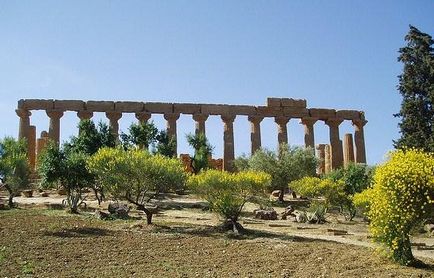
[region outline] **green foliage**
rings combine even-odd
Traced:
[[[286,145],[281,145],[276,153],[265,149],[257,150],[248,162],[249,169],[255,171],[262,171],[269,174],[272,178],[272,181],[268,190],[280,189],[282,193],[279,199],[283,202],[283,192],[287,189],[288,185],[291,181],[297,180],[307,176],[315,176],[317,163],[314,153],[311,148],[293,147]]]
[[[162,130],[156,135],[156,139],[157,143],[154,152],[155,154],[159,154],[168,157],[176,157],[176,140],[172,137],[169,136],[166,131]]]
[[[206,169],[209,167],[208,162],[209,157],[211,157],[213,148],[208,141],[204,133],[199,133],[194,135],[190,134],[186,135],[188,144],[195,150],[194,156],[190,158],[192,162],[191,168],[192,167],[194,173],[197,174],[201,171]]]
[[[434,152],[434,50],[432,46],[434,42],[431,36],[420,31],[416,28],[410,25],[410,30],[405,38],[407,45],[399,50],[400,55],[398,60],[404,64],[403,72],[399,77],[399,82],[398,89],[403,98],[400,111],[393,116],[401,118],[399,125],[401,136],[394,144],[396,148],[411,147]]]
[[[155,198],[161,192],[172,190],[182,189],[185,183],[186,177],[182,164],[178,159],[165,157],[161,155],[152,155],[148,152],[143,150],[131,149],[127,150],[110,148],[102,148],[88,160],[87,167],[91,173],[95,174],[97,178],[97,182],[101,183],[115,198],[124,198],[145,212],[148,218],[148,224],[151,224],[152,216],[152,211],[147,208],[151,199]]]
[[[211,210],[224,217],[224,221],[229,220],[236,223],[243,208],[246,202],[251,201],[256,201],[257,196],[264,196],[265,189],[269,186],[271,179],[270,175],[262,172],[244,171],[246,172],[232,173],[215,170],[206,170],[197,175],[192,175],[188,180],[188,187],[195,193],[209,202]]]
[[[247,171],[249,168],[249,157],[248,157],[244,154],[235,159],[233,163],[234,163],[234,170],[237,172],[243,171]]]
[[[367,214],[370,220],[370,230],[375,240],[383,244],[389,252],[392,258],[397,262],[404,265],[408,265],[414,263],[414,258],[411,251],[411,245],[409,235],[412,229],[420,224],[427,219],[433,217],[434,211],[434,157],[433,153],[425,153],[419,150],[411,149],[405,150],[398,150],[390,154],[389,160],[385,163],[377,168],[374,177],[374,186],[362,195],[360,203],[369,201]]]
[[[122,140],[123,145],[125,149],[130,148],[134,146],[138,147],[140,149],[148,149],[151,144],[155,143],[157,134],[158,134],[158,130],[155,126],[153,122],[144,122],[142,123],[132,123],[128,129],[129,134],[123,133],[122,132],[120,136]]]
[[[1,185],[5,187],[9,194],[9,207],[13,207],[13,198],[16,193],[21,189],[28,185],[30,172],[28,163],[26,146],[26,142],[23,140],[18,141],[11,137],[6,137],[2,140],[0,140],[0,175]]]

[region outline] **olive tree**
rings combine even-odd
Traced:
[[[18,141],[11,137],[6,137],[2,140],[0,140],[0,176],[1,186],[7,190],[9,195],[8,200],[8,205],[11,209],[13,206],[13,198],[18,192],[21,189],[28,185],[30,172],[26,152],[26,143],[23,139]]]
[[[96,175],[97,181],[103,184],[112,195],[118,199],[125,199],[129,202],[135,205],[146,214],[148,224],[152,223],[153,210],[150,201],[156,197],[162,192],[180,189],[185,185],[186,176],[182,164],[178,159],[170,158],[160,155],[153,155],[144,150],[132,149],[125,150],[118,148],[102,148],[88,160],[87,166],[90,172]]]

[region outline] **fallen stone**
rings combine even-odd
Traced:
[[[254,212],[255,218],[266,220],[277,220],[277,214],[275,210],[273,209],[266,210],[260,209],[255,209]]]
[[[42,197],[49,197],[49,193],[47,192],[41,192],[40,195]]]
[[[23,190],[21,193],[21,195],[28,198],[33,196],[33,190],[29,189],[31,190]]]
[[[281,190],[274,190],[273,192],[272,190],[271,196],[274,197],[279,197],[281,192]]]
[[[108,207],[108,210],[111,215],[117,218],[126,219],[130,216],[128,214],[130,210],[130,209],[127,204],[117,203],[110,203]]]
[[[106,220],[110,218],[110,215],[109,214],[99,210],[96,210],[94,214],[95,217],[100,220]]]

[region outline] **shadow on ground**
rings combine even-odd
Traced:
[[[89,237],[108,236],[113,235],[113,231],[105,229],[97,228],[91,228],[84,227],[82,228],[78,228],[64,229],[60,231],[50,231],[44,232],[44,236],[48,236],[66,238]]]

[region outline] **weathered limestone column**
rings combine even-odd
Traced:
[[[115,137],[117,141],[119,138],[119,124],[118,122],[120,118],[121,120],[122,114],[121,112],[106,112],[106,116],[109,120],[109,125],[112,133]]]
[[[167,122],[166,124],[167,130],[167,135],[175,140],[175,154],[177,157],[177,120],[179,119],[180,115],[179,113],[168,113],[163,115]]]
[[[305,147],[310,147],[313,149],[315,148],[314,135],[314,125],[317,120],[316,118],[310,117],[304,117],[306,118],[302,118],[300,123],[304,125],[304,137]]]
[[[49,137],[50,139],[57,144],[59,144],[60,140],[60,118],[63,116],[64,112],[59,110],[47,110],[46,113],[50,119],[49,128],[49,133],[48,131]]]
[[[47,144],[49,137],[48,139],[48,134],[46,131],[42,131],[40,135],[40,138],[37,139],[36,146],[36,155],[38,161],[39,157],[45,148]]]
[[[279,116],[277,117],[275,117],[275,121],[278,125],[278,142],[279,146],[283,143],[288,144],[288,140],[287,125],[290,119],[289,117]]]
[[[30,170],[32,172],[34,172],[36,163],[36,127],[32,125],[30,127],[29,125],[28,135],[27,150],[29,162]]]
[[[195,122],[195,134],[197,135],[201,133],[203,133],[205,136],[206,128],[205,123],[209,116],[206,114],[193,114],[192,117]]]
[[[319,163],[317,169],[317,173],[320,174],[324,174],[325,172],[325,144],[319,144],[316,146],[317,154],[317,158],[319,159]]]
[[[345,134],[344,136],[343,147],[343,151],[344,167],[346,168],[352,162],[354,162],[354,158],[353,139],[352,134]]]
[[[80,121],[83,120],[90,120],[93,116],[93,112],[91,111],[86,111],[82,110],[77,112],[77,116],[79,117]]]
[[[331,118],[324,122],[329,126],[330,139],[331,151],[331,167],[333,170],[338,168],[342,166],[343,162],[343,153],[342,146],[339,135],[339,125],[342,123],[343,119],[337,118]]]
[[[355,129],[354,137],[355,149],[355,159],[356,163],[366,163],[365,140],[364,142],[364,125],[368,122],[365,120],[353,120],[353,125]]]
[[[152,114],[148,112],[138,112],[140,113],[135,113],[135,116],[136,118],[139,122],[141,124],[148,122],[151,117]]]
[[[252,156],[255,152],[255,151],[261,148],[261,135],[260,124],[264,117],[255,115],[253,116],[248,116],[248,121],[250,122],[251,126],[251,154]]]
[[[19,117],[20,118],[19,123],[19,133],[18,138],[21,139],[26,138],[24,139],[28,140],[28,132],[30,125],[30,120],[31,112],[27,110],[23,109],[15,109],[16,113]]]
[[[331,146],[328,144],[326,144],[324,149],[325,157],[324,161],[325,161],[324,173],[328,173],[331,172],[332,168],[331,163]]]
[[[224,149],[223,166],[223,170],[228,171],[232,171],[233,169],[233,162],[235,158],[234,149],[233,123],[235,119],[236,115],[221,115],[221,118],[224,123],[224,137],[223,135],[224,143]]]

